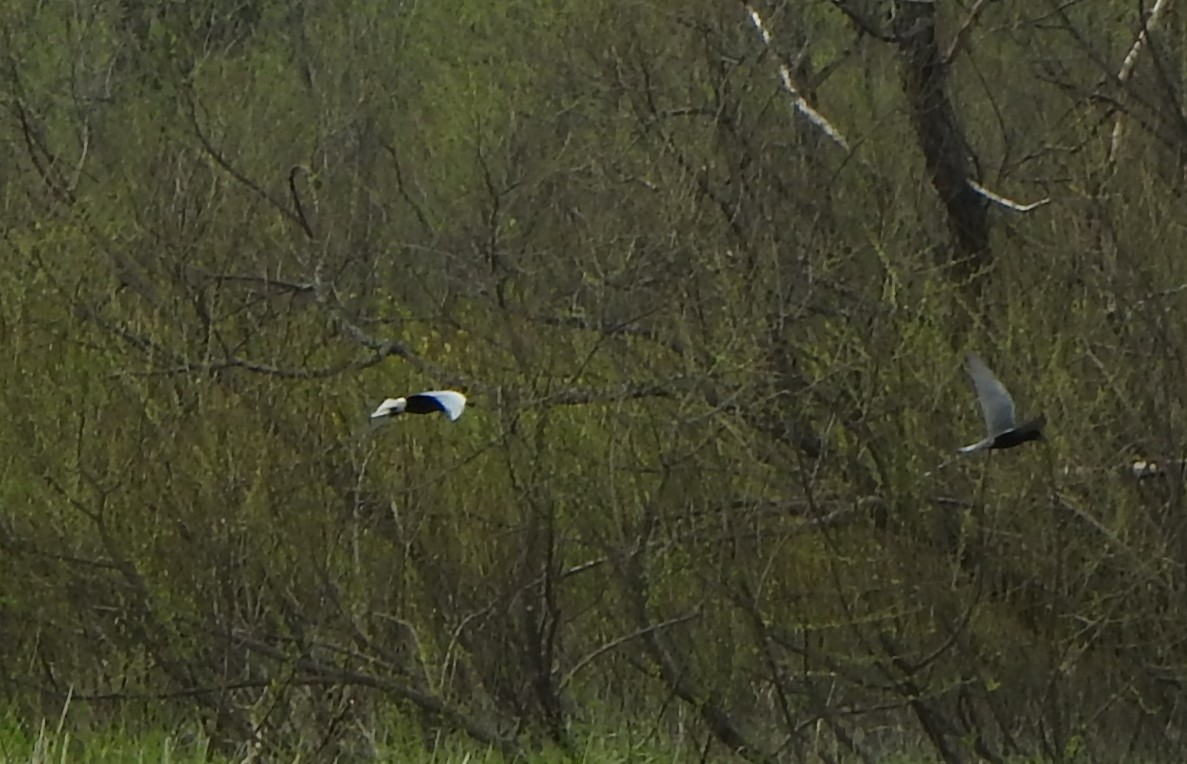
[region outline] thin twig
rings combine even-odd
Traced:
[[[976,21],[982,12],[988,5],[990,0],[978,0],[969,12],[961,26],[957,31],[944,57],[944,65],[950,65],[966,44]]]

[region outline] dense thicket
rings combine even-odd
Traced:
[[[710,752],[758,761],[867,759],[925,744],[943,759],[1179,757],[1187,660],[1187,521],[1182,488],[1187,358],[1182,17],[1124,2],[770,3],[754,6],[772,36],[766,45],[742,3],[515,0],[414,3],[124,0],[113,4],[9,2],[0,13],[0,258],[9,277],[0,282],[0,690],[29,719],[83,703],[97,721],[134,712],[197,720],[225,747],[358,756],[388,724],[459,733],[512,754],[545,741],[564,749],[586,728],[657,730]],[[1048,442],[970,459],[949,458],[982,427],[960,363],[966,350],[985,356],[1028,412],[1047,412]],[[466,390],[473,404],[459,423],[420,417],[371,433],[365,415],[384,396],[446,385]],[[841,138],[808,119],[781,82],[781,70]],[[1160,462],[1159,477],[1136,481],[1123,468],[1138,458]]]

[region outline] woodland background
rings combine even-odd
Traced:
[[[0,698],[27,725],[69,709],[78,735],[115,723],[197,730],[230,757],[364,760],[396,729],[431,748],[445,738],[512,756],[543,749],[578,758],[589,735],[672,746],[699,760],[877,761],[903,751],[938,760],[1181,760],[1187,721],[1187,523],[1179,458],[1186,452],[1187,26],[1172,1],[770,2],[595,0],[9,2],[0,12],[0,512]],[[960,364],[966,350],[981,354],[1016,395],[1021,413],[1047,413],[1048,442],[955,461],[954,448],[980,438],[981,419]],[[465,390],[473,403],[459,422],[413,416],[369,434],[365,416],[385,396],[444,386]],[[1158,477],[1137,481],[1125,468],[1138,458],[1162,464]]]

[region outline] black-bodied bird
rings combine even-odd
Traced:
[[[406,413],[417,414],[443,413],[452,421],[456,421],[462,414],[466,404],[466,398],[462,393],[447,390],[443,391],[429,391],[403,397],[385,399],[371,415],[372,422],[380,422]]]
[[[957,449],[962,453],[967,454],[989,449],[1002,449],[1015,447],[1029,441],[1042,439],[1045,419],[1042,415],[1021,425],[1016,424],[1014,402],[1006,389],[977,355],[967,354],[966,359],[967,370],[972,379],[987,430],[987,436],[977,443]]]

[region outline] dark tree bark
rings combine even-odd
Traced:
[[[972,273],[989,264],[990,260],[987,200],[968,183],[976,175],[976,159],[969,146],[946,90],[948,64],[938,47],[936,37],[936,5],[934,0],[900,0],[896,4],[894,31],[902,59],[902,87],[907,98],[913,123],[932,183],[946,209],[949,224],[954,240],[951,261],[961,272]]]

